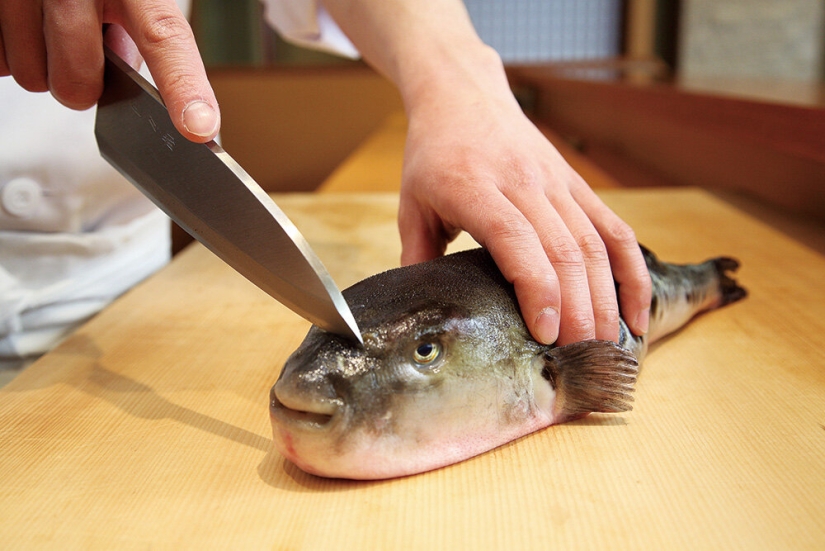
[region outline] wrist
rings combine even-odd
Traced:
[[[464,104],[480,100],[484,98],[499,97],[507,101],[515,101],[510,90],[502,60],[495,50],[479,41],[466,48],[455,47],[453,43],[449,49],[432,51],[427,55],[422,63],[404,68],[399,74],[397,83],[408,117],[412,117],[418,110],[434,104],[459,102]]]

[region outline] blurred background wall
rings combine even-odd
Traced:
[[[464,1],[482,39],[497,49],[508,64],[568,62],[572,60],[653,59],[667,67],[669,74],[681,77],[759,77],[822,83],[825,51],[825,3],[821,0],[468,0]],[[193,26],[223,113],[222,144],[268,191],[303,191],[315,189],[377,125],[402,107],[397,93],[389,83],[359,61],[346,60],[288,45],[264,24],[259,0],[194,0]]]
[[[825,23],[825,2],[818,0],[683,0],[680,34],[680,71],[684,76],[777,78],[809,81],[822,79],[825,50],[823,30]]]
[[[475,27],[482,40],[495,49],[506,63],[531,63],[578,59],[588,59],[614,57],[621,53],[623,6],[622,0],[555,0],[547,1],[525,0],[465,0],[465,4]]]

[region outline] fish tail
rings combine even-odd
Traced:
[[[717,257],[698,264],[673,264],[660,261],[651,251],[641,247],[650,273],[653,286],[648,341],[652,342],[680,328],[696,315],[704,311],[714,309],[740,300],[747,295],[747,291],[739,285],[731,275],[740,265],[737,260],[727,257]]]
[[[720,301],[717,307],[724,306],[739,301],[747,296],[747,290],[740,286],[727,272],[734,272],[739,269],[740,264],[737,260],[729,257],[719,257],[712,260],[717,271],[719,279],[720,295]]]

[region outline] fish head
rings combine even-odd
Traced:
[[[439,259],[437,263],[398,269],[366,279],[344,292],[363,336],[363,346],[314,326],[286,363],[271,393],[270,407],[275,448],[305,471],[323,476],[362,479],[388,478],[421,472],[465,460],[551,423],[548,417],[536,406],[533,384],[541,369],[541,347],[529,338],[508,284],[490,280],[489,258],[471,262]]]

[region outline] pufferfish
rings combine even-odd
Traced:
[[[747,292],[728,275],[740,265],[734,258],[718,257],[699,264],[677,265],[659,261],[651,252],[642,248],[653,285],[649,333],[635,337],[621,319],[619,342],[590,340],[564,346],[542,345],[532,338],[520,314],[513,287],[502,275],[484,248],[461,252],[371,276],[342,292],[363,335],[363,345],[313,326],[286,363],[269,396],[275,448],[300,468],[318,476],[357,479],[381,479],[415,474],[466,460],[545,427],[577,419],[593,412],[615,413],[629,410],[639,369],[649,344],[679,328],[697,314],[744,298]]]

